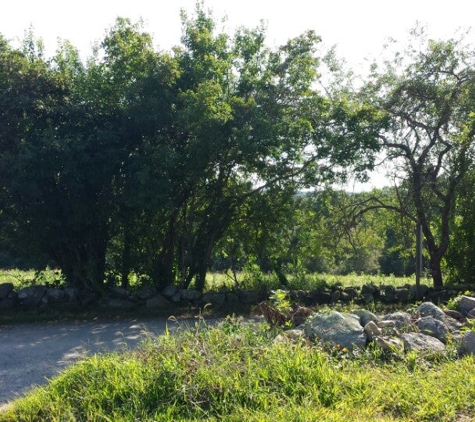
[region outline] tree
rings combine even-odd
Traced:
[[[427,40],[422,32],[415,31],[415,40],[423,47],[419,50],[411,46],[404,51],[397,53],[393,61],[386,61],[382,70],[375,65],[364,92],[371,104],[386,115],[387,125],[379,136],[387,160],[392,166],[392,175],[395,181],[399,204],[392,208],[412,220],[414,224],[421,225],[429,258],[429,270],[436,288],[443,285],[441,264],[449,246],[450,234],[450,222],[454,212],[454,203],[457,193],[457,188],[468,168],[472,158],[475,129],[475,117],[474,108],[475,90],[474,51],[463,44],[463,39],[443,41]]]

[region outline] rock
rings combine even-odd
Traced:
[[[121,287],[115,286],[110,291],[110,296],[115,298],[124,299],[128,299],[129,295],[129,293],[126,289]]]
[[[447,326],[446,326],[444,322],[438,320],[431,316],[425,316],[416,321],[416,324],[422,333],[427,334],[431,336],[436,338],[446,344],[447,337],[449,330]]]
[[[471,311],[475,309],[475,298],[467,296],[462,296],[459,301],[458,304],[458,308],[463,314],[467,314],[471,312]]]
[[[475,310],[471,310],[473,311],[470,311],[467,315],[468,318],[473,319],[475,318]]]
[[[395,291],[395,296],[397,301],[402,303],[406,303],[410,302],[411,298],[411,294],[410,289],[406,288],[397,288]]]
[[[257,304],[260,300],[261,298],[258,292],[250,291],[240,291],[238,293],[241,303],[246,304]]]
[[[142,300],[146,300],[151,298],[157,295],[158,291],[156,287],[148,285],[144,285],[137,289],[137,290],[135,294],[138,299]]]
[[[338,302],[338,300],[339,300],[341,296],[341,292],[338,290],[337,290],[333,292],[331,296],[331,301],[334,303]]]
[[[418,288],[417,285],[412,285],[409,290],[410,290],[410,297],[419,300],[426,296],[429,290],[429,286],[422,284],[420,284]]]
[[[10,297],[0,300],[0,310],[9,310],[13,309],[17,306],[18,302],[18,299],[16,295],[10,294]]]
[[[236,293],[232,292],[227,292],[226,295],[226,301],[230,306],[234,306],[241,303],[239,297]]]
[[[427,296],[426,296],[428,300],[435,303],[446,302],[448,301],[455,296],[456,296],[457,292],[452,290],[438,290],[430,292]]]
[[[0,284],[0,300],[3,300],[8,298],[11,292],[12,294],[13,290],[13,284],[11,283],[4,283]]]
[[[376,337],[372,340],[377,344],[384,350],[393,352],[397,352],[399,353],[404,351],[404,343],[400,338],[394,337]]]
[[[362,293],[362,299],[363,303],[367,304],[371,304],[374,303],[374,295],[372,293],[364,292],[366,293]]]
[[[397,312],[389,314],[388,314],[382,317],[380,321],[392,321],[394,322],[394,326],[398,329],[402,329],[411,325],[411,315],[405,312]]]
[[[386,303],[394,303],[396,300],[395,286],[387,285],[381,288],[381,300]]]
[[[162,295],[167,298],[171,298],[178,292],[178,288],[176,286],[172,285],[169,285],[165,287],[162,292]]]
[[[196,290],[180,289],[179,292],[183,300],[186,300],[191,302],[196,301],[200,299],[202,295],[199,291]]]
[[[378,287],[372,284],[366,284],[362,286],[361,291],[362,294],[369,293],[373,295],[373,297],[378,295],[379,294],[379,290]]]
[[[319,305],[330,304],[332,300],[332,296],[330,292],[328,291],[315,291],[311,292],[312,302],[315,303]]]
[[[225,303],[226,295],[225,293],[212,292],[208,292],[208,293],[203,294],[201,301],[204,305],[209,304],[210,304],[214,307],[218,308],[222,306]]]
[[[147,300],[146,301],[146,307],[150,309],[170,309],[172,306],[171,302],[161,294],[159,294]]]
[[[67,297],[65,292],[64,291],[64,290],[53,288],[48,288],[45,295],[44,295],[42,300],[46,300],[45,301],[48,305],[52,305],[62,303],[67,301]]]
[[[461,328],[462,324],[461,324],[451,317],[446,315],[444,311],[437,306],[431,302],[423,302],[417,309],[418,313],[422,316],[432,316],[433,318],[442,322],[447,326],[450,332],[456,331]]]
[[[473,331],[466,331],[463,336],[461,341],[460,352],[462,354],[468,354],[475,355],[475,332]]]
[[[136,308],[137,304],[127,299],[114,297],[109,297],[106,301],[106,306],[110,308],[119,309],[131,309]]]
[[[390,328],[396,328],[396,322],[393,320],[381,320],[377,322],[378,327],[383,328],[381,329]]]
[[[461,323],[465,323],[465,319],[463,315],[459,312],[454,310],[444,309],[443,311],[445,314],[446,315],[456,320]]]
[[[66,296],[66,300],[73,303],[78,301],[79,295],[79,293],[77,289],[73,287],[68,287],[64,289],[64,292]]]
[[[362,327],[365,327],[370,321],[377,322],[379,321],[379,318],[373,313],[367,310],[363,309],[359,309],[352,312],[353,314],[358,316]]]
[[[439,340],[434,337],[421,333],[405,333],[400,336],[404,344],[405,350],[410,351],[414,350],[420,352],[444,352],[446,349],[445,345]]]
[[[45,294],[47,290],[45,286],[32,286],[21,289],[18,293],[18,298],[20,302],[20,305],[27,307],[36,307],[41,304],[42,299]]]
[[[382,336],[382,330],[378,327],[374,321],[371,321],[366,324],[364,328],[364,332],[366,333],[368,341],[371,341],[376,337]]]
[[[348,287],[346,288],[345,288],[343,292],[349,296],[350,300],[356,299],[358,296],[358,291],[354,288]]]
[[[364,347],[366,343],[366,336],[360,323],[359,318],[355,315],[342,313],[335,311],[317,315],[309,319],[305,327],[305,334],[310,337],[316,337],[325,341],[330,341],[347,348],[360,347]]]
[[[298,341],[304,338],[304,331],[300,329],[292,329],[284,332],[284,336],[293,341]]]
[[[180,291],[177,291],[174,295],[169,298],[169,300],[173,303],[178,304],[181,300],[181,295]]]

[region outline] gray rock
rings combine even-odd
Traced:
[[[350,299],[350,300],[355,299],[358,297],[358,291],[354,288],[348,287],[344,289],[344,293],[347,294]]]
[[[449,316],[447,316],[443,310],[431,302],[423,302],[417,309],[418,313],[422,316],[432,316],[433,318],[442,322],[447,326],[450,332],[456,331],[463,326],[457,321]]]
[[[4,283],[0,284],[0,300],[7,299],[9,296],[13,291],[13,284],[11,283]]]
[[[338,301],[339,300],[341,296],[341,292],[338,290],[337,290],[333,292],[331,296],[331,301],[334,303]]]
[[[142,286],[138,289],[137,290],[135,294],[138,299],[142,300],[146,300],[151,298],[157,295],[158,291],[156,287],[148,285],[143,285],[145,286]]]
[[[475,318],[475,309],[471,311],[467,314],[467,316],[468,318],[473,319]]]
[[[64,292],[66,296],[66,300],[73,303],[78,301],[79,295],[79,293],[77,289],[73,287],[68,287],[64,289]]]
[[[9,310],[13,309],[17,306],[18,302],[16,295],[9,295],[11,296],[1,300],[0,301],[0,310]]]
[[[463,334],[463,336],[461,340],[460,353],[463,354],[468,354],[475,355],[475,332],[473,331],[468,331]]]
[[[431,336],[436,338],[446,344],[447,336],[449,334],[449,330],[444,322],[438,320],[431,316],[425,316],[416,321],[416,324],[422,333],[427,334]]]
[[[285,337],[286,337],[293,341],[298,341],[304,338],[304,331],[300,329],[290,329],[292,330],[288,330],[283,333]]]
[[[401,335],[401,338],[404,343],[405,350],[410,351],[414,350],[420,352],[442,352],[446,351],[445,345],[439,340],[434,337],[421,333],[415,333],[405,333]]]
[[[109,297],[106,301],[106,306],[110,308],[119,309],[131,309],[136,308],[137,304],[127,299],[114,297]]]
[[[183,300],[186,300],[191,302],[196,301],[200,299],[202,295],[199,291],[196,290],[180,289],[179,292]]]
[[[330,341],[347,348],[360,347],[364,347],[366,343],[366,336],[361,325],[358,316],[351,314],[346,314],[335,311],[329,313],[319,314],[309,319],[305,327],[305,334],[310,337],[316,337],[325,341]]]
[[[460,312],[453,310],[448,309],[444,309],[443,312],[448,316],[452,318],[453,318],[459,322],[465,322],[465,318],[464,317]]]
[[[367,310],[363,309],[359,309],[352,312],[352,313],[358,316],[360,320],[360,323],[362,327],[366,326],[367,323],[371,321],[375,322],[379,322],[379,318],[373,313]]]
[[[171,308],[172,306],[171,302],[161,294],[159,294],[147,300],[146,301],[146,307],[150,309],[162,309],[166,310]]]
[[[379,337],[382,336],[382,330],[378,327],[374,321],[371,321],[366,324],[364,328],[364,332],[366,333],[368,341],[372,341],[375,337]]]
[[[167,298],[171,298],[178,292],[178,288],[176,286],[172,285],[167,285],[162,292],[162,295],[166,297]]]
[[[381,292],[381,300],[386,303],[394,303],[396,300],[395,287],[393,286],[387,285],[382,287]]]
[[[209,304],[212,306],[217,308],[221,306],[225,303],[226,295],[225,293],[212,292],[208,292],[208,293],[203,294],[201,301],[204,305]]]
[[[48,288],[45,295],[43,296],[43,300],[46,300],[47,305],[52,305],[61,303],[66,302],[67,298],[66,294],[64,290],[53,288]]]
[[[377,344],[384,350],[393,352],[397,352],[399,353],[404,351],[404,343],[400,338],[394,337],[376,337],[372,340]]]
[[[42,299],[45,294],[47,290],[45,286],[30,286],[20,290],[18,293],[18,298],[22,306],[29,307],[35,307],[41,304]]]
[[[411,298],[412,298],[410,289],[406,288],[397,288],[395,292],[395,296],[397,301],[402,303],[406,303],[410,302]]]
[[[177,291],[173,296],[168,299],[171,301],[171,302],[176,304],[180,302],[181,300],[181,295],[180,291]]]
[[[422,284],[420,284],[418,288],[416,285],[412,285],[409,290],[410,290],[410,297],[419,300],[426,296],[429,290],[429,286]]]
[[[383,328],[381,329],[390,328],[396,328],[396,322],[392,320],[381,320],[377,322],[378,327]]]
[[[475,298],[468,296],[462,296],[459,301],[458,306],[459,310],[464,314],[468,314],[470,312],[475,309]]]
[[[411,315],[405,312],[397,312],[389,314],[388,314],[382,317],[380,321],[393,321],[396,328],[398,329],[402,329],[407,327],[411,325]]]
[[[124,299],[128,299],[129,295],[129,293],[126,289],[121,287],[115,286],[110,291],[110,296],[115,298]]]
[[[236,293],[232,292],[227,292],[226,295],[226,301],[230,306],[236,305],[241,303],[240,300],[239,296]]]
[[[374,295],[372,293],[366,292],[364,293],[362,293],[362,298],[364,303],[366,304],[370,304],[374,303]]]
[[[238,293],[240,300],[243,304],[256,304],[260,301],[260,296],[258,292],[250,291],[240,291]]]

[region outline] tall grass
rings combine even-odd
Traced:
[[[273,341],[276,333],[263,324],[245,324],[238,320],[229,318],[215,327],[198,324],[171,335],[167,334],[151,340],[136,351],[92,357],[67,370],[45,387],[36,390],[25,398],[15,401],[11,409],[0,415],[0,421],[237,421],[451,421],[475,411],[475,377],[471,376],[475,362],[474,357],[429,359],[412,354],[400,357],[385,355],[377,349],[353,352],[305,342],[294,343]]]

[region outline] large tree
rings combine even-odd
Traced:
[[[450,235],[450,221],[453,216],[457,186],[466,172],[472,159],[475,128],[475,52],[460,40],[437,41],[426,39],[423,32],[415,31],[415,41],[420,47],[411,46],[403,51],[397,52],[393,60],[388,60],[381,66],[373,66],[372,73],[364,91],[371,103],[387,116],[387,126],[379,136],[390,170],[390,175],[395,181],[399,203],[390,207],[412,220],[415,225],[421,225],[429,259],[429,269],[435,288],[443,285],[441,264],[449,245]],[[383,206],[383,202],[376,202],[373,206]]]

